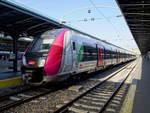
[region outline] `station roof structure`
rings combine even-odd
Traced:
[[[15,33],[19,35],[24,34],[28,35],[29,36],[34,36],[40,33],[44,30],[52,29],[61,27],[60,24],[52,19],[48,18],[45,16],[41,15],[21,6],[19,6],[11,2],[5,0],[1,0],[0,3],[0,31],[2,31],[6,33],[11,34]]]
[[[148,52],[146,51],[150,51],[150,0],[116,0],[124,16],[127,23],[134,38],[142,54],[144,54]]]

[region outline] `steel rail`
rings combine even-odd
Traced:
[[[119,85],[116,89],[115,87],[115,90],[110,97],[105,103],[101,109],[100,109],[99,113],[101,113],[105,110],[107,106],[110,102],[120,89],[127,79],[133,70],[136,66],[138,64],[134,65],[134,66],[125,78]]]

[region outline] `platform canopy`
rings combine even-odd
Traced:
[[[62,26],[59,23],[48,17],[41,15],[34,11],[33,13],[33,11],[22,6],[19,6],[14,3],[4,0],[0,0],[0,31],[4,32],[10,35],[15,35],[13,34],[21,35],[34,36],[44,31],[45,30],[57,28],[59,28]]]
[[[142,54],[144,54],[148,52],[146,51],[150,51],[150,0],[116,0],[123,14],[128,25],[135,40]]]

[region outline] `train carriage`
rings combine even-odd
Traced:
[[[87,72],[91,72],[99,70],[111,65],[115,65],[119,63],[121,63],[121,59],[125,57],[125,53],[119,51],[120,48],[118,47],[103,41],[94,39],[90,37],[72,30],[63,28],[64,29],[55,29],[46,31],[41,34],[35,38],[35,40],[31,43],[29,47],[25,53],[22,60],[22,64],[21,68],[22,72],[22,77],[24,82],[31,85],[40,85],[51,82],[56,82],[61,81],[78,73]],[[121,50],[124,51],[126,50]]]

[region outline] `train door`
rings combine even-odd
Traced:
[[[77,54],[77,41],[73,40],[72,43],[72,60],[73,64],[72,62],[73,66],[72,64],[72,70],[75,71],[76,71],[78,67]]]
[[[62,72],[68,72],[72,71],[72,64],[73,66],[72,57],[72,43],[71,45],[72,41],[70,40],[70,36],[66,36],[64,39],[64,56],[63,54],[64,58],[63,56],[63,62],[60,64],[64,67],[62,67]]]
[[[104,48],[101,46],[100,48],[99,46],[97,47],[98,51],[98,59],[97,66],[103,66],[104,64]]]

